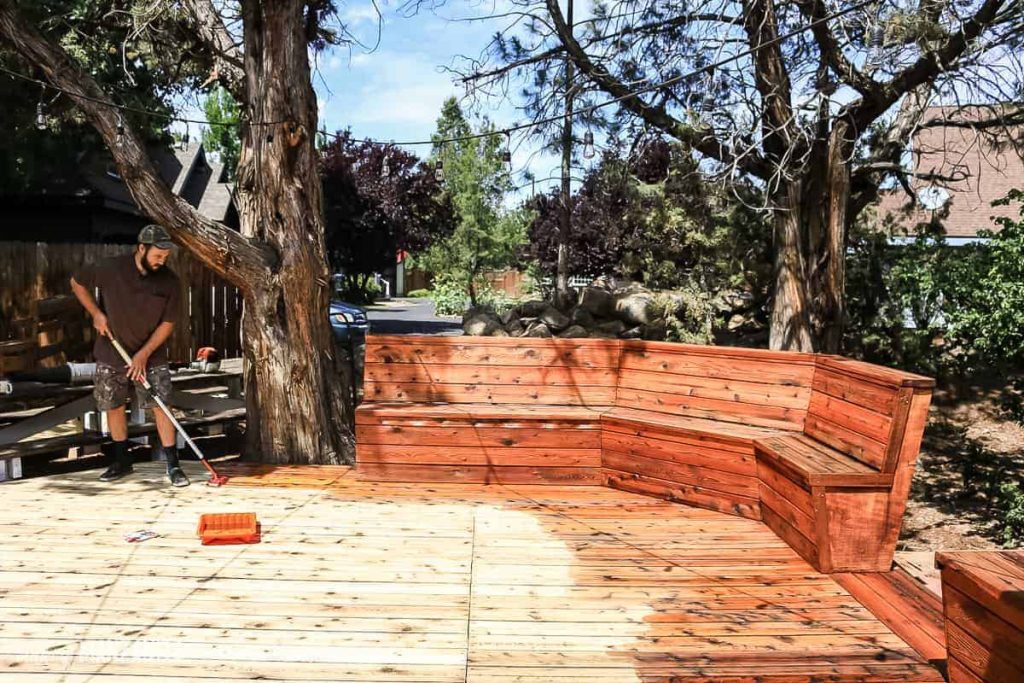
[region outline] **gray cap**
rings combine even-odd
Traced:
[[[161,226],[154,224],[150,224],[142,228],[138,237],[138,244],[144,244],[151,245],[161,249],[171,249],[174,245],[168,232]]]

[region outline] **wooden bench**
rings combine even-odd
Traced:
[[[941,569],[943,597],[948,653],[948,670],[950,683],[1004,683],[1012,681],[1024,681],[1024,551],[996,551],[992,552],[950,552],[936,554],[936,566]]]
[[[560,483],[600,484],[763,521],[820,571],[887,571],[892,559],[930,400],[932,379],[833,356],[639,341],[450,337],[371,337],[367,341],[364,402],[357,410],[357,471],[365,478],[381,481]]]
[[[601,481],[600,414],[614,403],[619,348],[617,341],[548,339],[512,342],[503,338],[369,336],[366,347],[363,403],[356,411],[357,462],[361,477],[381,481],[544,483],[600,485]]]
[[[615,407],[602,415],[602,461],[608,486],[647,494],[761,520],[754,446],[755,439],[801,429],[806,410],[813,371],[813,355],[638,341],[622,342]]]
[[[763,521],[821,571],[888,571],[901,525],[921,439],[927,419],[933,380],[922,377],[836,356],[817,356],[812,389],[802,433],[763,438],[755,441]]]

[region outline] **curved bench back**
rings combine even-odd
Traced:
[[[663,413],[797,431],[803,428],[809,402],[814,371],[814,355],[808,354],[727,347],[700,346],[661,342],[628,341],[623,343],[616,406],[642,409]]]
[[[908,422],[912,417],[920,420],[920,416],[912,415],[911,403],[921,404],[920,400],[915,401],[915,393],[929,393],[934,381],[928,378],[837,356],[819,355],[816,359],[812,391],[804,430],[807,435],[885,473],[895,472],[898,464]],[[924,409],[926,418],[927,404],[925,400]],[[920,440],[919,429],[916,438]]]
[[[482,403],[528,405],[609,406],[614,404],[620,344],[617,340],[477,337],[395,336],[371,335],[367,340],[364,379],[364,400],[378,402]]]

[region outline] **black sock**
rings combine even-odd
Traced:
[[[120,464],[123,466],[130,466],[132,463],[128,451],[128,441],[113,441],[111,447],[111,462]]]
[[[175,468],[179,468],[179,459],[177,447],[174,445],[170,446],[162,446],[166,457],[166,463],[168,472]]]

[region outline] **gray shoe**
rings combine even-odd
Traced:
[[[178,467],[168,470],[168,478],[173,487],[185,487],[190,485],[190,481],[183,471]]]

